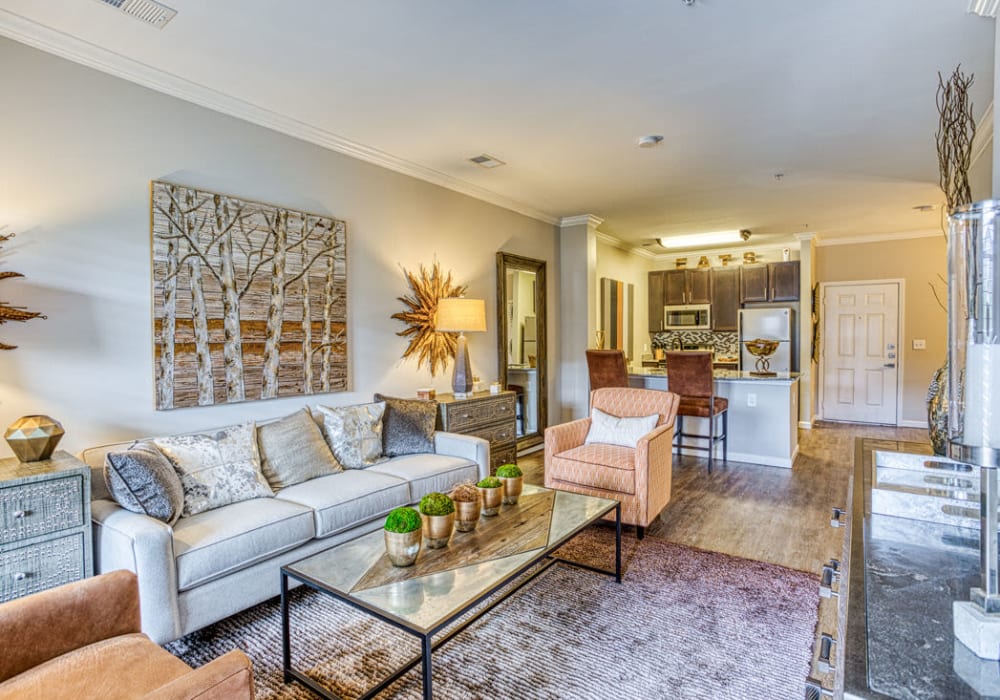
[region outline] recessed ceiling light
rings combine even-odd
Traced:
[[[636,140],[636,145],[640,148],[653,148],[659,145],[664,139],[663,135],[655,134],[651,134],[640,137]]]
[[[924,213],[932,211],[935,209],[935,205],[926,204],[918,205],[913,207],[914,210]]]
[[[482,167],[490,169],[505,165],[505,162],[498,159],[485,153],[468,159],[471,160],[470,161]]]

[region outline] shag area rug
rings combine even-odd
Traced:
[[[685,547],[650,536],[638,542],[629,534],[623,538],[624,582],[619,586],[613,578],[558,564],[506,600],[433,654],[434,698],[464,700],[475,698],[678,699],[802,699],[809,670],[819,601],[817,577],[783,567]],[[296,589],[290,604],[293,664],[342,697],[355,698],[419,651],[418,639],[320,593]],[[235,647],[244,650],[253,661],[259,699],[315,698],[303,685],[282,683],[279,602],[273,599],[168,645],[168,649],[193,666],[199,666]],[[560,556],[604,567],[613,567],[614,530],[598,524],[560,549]],[[383,693],[382,698],[421,698],[419,665]]]

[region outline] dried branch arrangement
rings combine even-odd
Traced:
[[[444,277],[439,265],[436,261],[429,272],[422,264],[417,275],[402,269],[413,293],[398,298],[409,310],[391,315],[409,326],[396,334],[403,337],[411,336],[409,344],[403,354],[403,360],[416,355],[418,367],[426,361],[433,377],[439,370],[444,371],[450,358],[455,356],[457,349],[457,334],[436,332],[434,328],[435,316],[439,299],[460,296],[466,292],[466,285],[455,285],[450,272]]]
[[[9,321],[24,322],[36,318],[46,319],[47,317],[39,312],[28,311],[23,307],[13,306],[0,300],[0,325]],[[12,271],[4,271],[0,273],[0,280],[23,277],[24,275],[20,273]],[[14,232],[6,234],[0,234],[0,246],[15,236]],[[18,346],[2,343],[0,343],[0,350],[12,350]],[[7,226],[0,226],[0,231],[4,230]]]
[[[972,112],[973,107],[969,97],[969,89],[974,81],[974,76],[963,74],[959,64],[947,81],[938,73],[937,107],[939,114],[939,125],[935,134],[939,167],[940,185],[945,195],[948,209],[970,203],[972,198],[967,174],[971,164],[972,143],[975,136],[976,127]]]

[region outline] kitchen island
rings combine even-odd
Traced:
[[[733,461],[790,468],[798,449],[798,373],[780,373],[773,377],[762,377],[736,370],[714,370],[716,396],[728,399],[728,460]],[[628,374],[631,387],[664,390],[669,390],[668,370],[657,368],[635,368]],[[708,436],[708,419],[685,417],[684,428],[686,432]],[[707,456],[706,452],[681,448],[684,454]],[[705,446],[708,441],[687,439],[685,444]],[[721,445],[717,445],[716,458],[722,460]]]

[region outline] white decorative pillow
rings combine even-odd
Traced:
[[[365,404],[340,407],[317,406],[317,410],[322,420],[322,431],[325,439],[337,460],[345,469],[362,469],[386,460],[383,456],[382,420],[386,405],[384,401]]]
[[[273,493],[261,471],[257,449],[254,423],[250,422],[208,434],[187,435],[152,439],[153,443],[170,461],[180,478],[184,493],[183,516],[188,516],[233,503],[263,497],[272,497]]]
[[[593,407],[590,428],[584,444],[600,443],[635,448],[639,439],[653,430],[656,426],[660,416],[656,414],[639,417],[617,417],[606,413]]]

